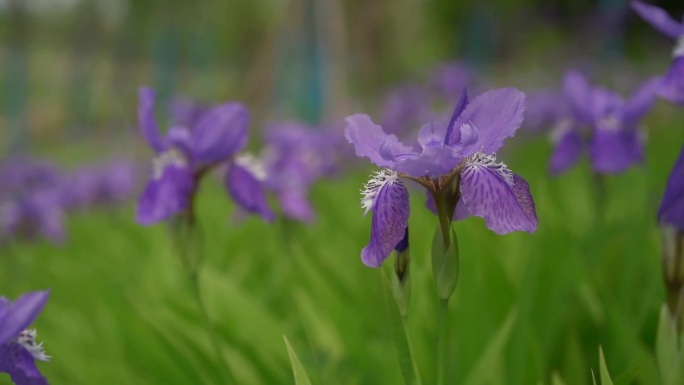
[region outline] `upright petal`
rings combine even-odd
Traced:
[[[355,146],[357,156],[362,157],[366,157],[379,167],[391,167],[395,164],[395,160],[382,155],[380,150],[382,147],[389,150],[392,155],[411,154],[415,154],[414,150],[400,142],[395,135],[389,135],[384,132],[381,127],[373,123],[369,116],[364,114],[355,114],[346,118],[345,136],[349,142]]]
[[[373,212],[370,241],[361,253],[361,258],[364,264],[370,267],[380,267],[384,261],[404,238],[408,224],[408,220],[410,212],[408,191],[403,184],[396,177],[387,180],[376,186],[377,190],[372,199],[371,207]]]
[[[569,71],[564,75],[563,84],[563,92],[568,103],[571,111],[575,119],[583,123],[591,123],[593,120],[592,114],[593,100],[593,90],[584,76],[584,75],[576,71]]]
[[[625,171],[634,165],[643,161],[643,139],[641,133],[637,131],[620,131],[596,130],[590,143],[589,152],[593,170],[599,173],[619,173]]]
[[[212,164],[223,161],[242,149],[247,144],[247,132],[249,121],[249,114],[244,104],[232,102],[213,107],[200,116],[192,130],[192,153],[193,161],[204,164]]]
[[[156,152],[161,152],[167,148],[162,138],[156,121],[154,108],[155,102],[155,97],[154,92],[151,88],[143,87],[139,89],[139,104],[138,115],[140,128],[144,137],[152,149]]]
[[[498,234],[503,234],[513,231],[521,231],[534,232],[538,224],[534,203],[530,193],[528,184],[523,178],[511,173],[507,167],[500,163],[495,163],[495,159],[481,158],[469,162],[461,172],[461,182],[460,186],[461,196],[466,209],[470,214],[484,218],[488,228]]]
[[[684,56],[680,56],[675,58],[668,72],[663,76],[659,91],[659,95],[664,99],[674,104],[680,105],[684,105]]]
[[[189,167],[178,164],[169,164],[162,170],[160,175],[152,179],[146,187],[138,202],[137,213],[136,218],[139,224],[150,225],[169,218],[175,214],[184,210],[188,207],[190,196],[194,193],[195,185],[195,181],[192,171]]]
[[[467,106],[469,102],[466,88],[463,88],[460,98],[455,107],[447,127],[447,131],[444,140],[444,144],[446,145],[450,143],[460,143],[461,141],[460,135],[462,134],[458,129],[454,134],[454,128],[456,121],[460,116],[463,112]],[[452,140],[452,135],[454,136]]]
[[[454,130],[459,130],[462,125],[469,124],[479,130],[479,136],[476,141],[463,147],[462,156],[469,156],[480,151],[489,154],[494,153],[502,146],[505,139],[514,135],[516,131],[520,126],[523,120],[523,113],[525,109],[525,94],[514,88],[502,88],[485,92],[474,99],[465,109],[455,123]],[[451,145],[459,144],[452,141]]]
[[[657,91],[660,89],[662,82],[662,78],[656,77],[648,80],[637,89],[629,100],[625,104],[623,108],[622,119],[627,125],[627,126],[636,128],[636,125],[629,124],[638,120],[650,111],[656,96]]]
[[[662,33],[672,38],[676,38],[683,34],[684,34],[684,23],[680,23],[673,19],[662,9],[656,6],[646,4],[640,1],[636,0],[631,3],[632,9],[644,19],[649,24]]]
[[[684,147],[682,147],[678,158],[669,176],[665,192],[658,211],[658,222],[671,225],[675,227],[680,231],[684,231]]]
[[[5,308],[4,315],[0,320],[0,345],[17,336],[23,330],[30,326],[43,308],[49,296],[50,290],[44,291],[36,291],[27,293],[21,296],[16,300],[12,302]]]
[[[578,130],[571,128],[569,129],[558,133],[558,137],[554,138],[555,146],[551,158],[549,166],[550,172],[555,175],[562,173],[574,165],[578,160],[583,147],[582,138]]]
[[[260,215],[266,220],[271,221],[275,219],[275,215],[268,205],[264,188],[264,184],[259,175],[255,175],[249,168],[236,162],[230,166],[225,178],[226,187],[230,195],[241,208],[247,212]]]

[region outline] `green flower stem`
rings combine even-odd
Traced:
[[[448,300],[441,299],[440,302],[437,324],[438,329],[437,342],[437,385],[445,385],[445,373],[446,351],[446,344],[447,338],[446,333],[448,302]]]
[[[437,322],[437,365],[436,369],[437,385],[445,385],[446,342],[446,327],[447,321],[448,299],[441,298],[439,306]],[[433,194],[439,220],[440,227],[444,248],[444,250],[448,250],[451,245],[450,232],[453,212],[453,208],[449,213],[448,203],[444,192],[438,191]]]
[[[178,222],[175,229],[178,233],[174,235],[178,243],[178,248],[181,260],[190,278],[191,288],[201,314],[202,321],[215,354],[220,372],[218,383],[225,384],[233,384],[237,383],[225,357],[220,340],[220,335],[214,326],[209,315],[208,309],[201,293],[199,271],[203,257],[202,247],[203,248],[201,236],[195,217],[194,208],[194,197],[191,197],[189,206],[187,210],[179,215]]]

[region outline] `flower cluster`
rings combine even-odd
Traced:
[[[368,158],[376,165],[384,169],[372,177],[363,192],[362,204],[366,211],[373,211],[373,217],[370,241],[361,254],[364,264],[378,268],[404,237],[408,226],[409,210],[408,192],[401,179],[416,181],[428,191],[428,205],[439,211],[433,200],[446,200],[446,214],[458,220],[473,216],[482,217],[490,229],[499,234],[517,230],[532,232],[536,229],[538,222],[527,182],[504,164],[496,162],[496,154],[506,138],[512,136],[522,123],[525,95],[513,87],[484,92],[470,103],[464,90],[449,122],[431,122],[421,126],[417,146],[409,146],[401,142],[393,135],[388,135],[366,115],[359,114],[348,117],[345,132],[347,139],[355,146],[357,155]]]

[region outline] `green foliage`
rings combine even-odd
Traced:
[[[658,384],[661,377],[655,361],[659,306],[664,300],[655,214],[669,170],[684,140],[684,131],[674,129],[682,114],[666,108],[649,119],[648,162],[642,167],[607,179],[605,212],[600,223],[593,207],[592,182],[585,163],[559,178],[550,178],[544,169],[550,150],[546,140],[515,139],[500,158],[529,181],[541,223],[536,234],[516,233],[497,237],[477,218],[455,223],[460,252],[459,283],[449,302],[446,377],[449,383],[505,383],[515,385],[542,383],[591,384],[591,368],[596,368],[596,345],[604,348],[615,383]],[[364,266],[358,254],[369,238],[370,217],[363,217],[358,205],[358,191],[368,170],[317,185],[312,195],[319,219],[313,226],[289,224],[285,227],[250,218],[238,223],[230,217],[233,210],[220,183],[210,177],[198,195],[198,215],[205,243],[205,258],[200,271],[201,290],[224,355],[238,384],[293,384],[291,365],[282,337],[287,334],[313,384],[398,384],[403,382],[378,271]],[[52,288],[51,298],[35,325],[52,361],[38,365],[53,384],[218,384],[218,361],[166,225],[144,227],[134,224],[132,204],[122,210],[78,213],[69,220],[69,238],[62,247],[43,243],[17,245],[0,253],[0,293],[13,297],[28,290]],[[435,324],[438,306],[431,263],[432,231],[438,224],[436,216],[424,209],[424,193],[412,189],[411,240],[411,299],[406,323],[414,359],[426,384],[434,384]],[[0,374],[0,383],[7,384],[8,378]]]
[[[311,382],[296,353],[290,344],[286,336],[283,336],[285,344],[287,348],[288,353],[292,367],[295,383],[297,385],[311,385]]]

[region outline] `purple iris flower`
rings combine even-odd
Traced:
[[[139,120],[143,134],[148,143],[157,154],[153,163],[154,169],[153,176],[139,200],[138,204],[137,219],[139,223],[149,225],[169,218],[177,213],[188,209],[196,191],[201,176],[219,164],[230,161],[246,144],[249,116],[246,108],[242,103],[230,102],[218,105],[208,109],[198,117],[192,126],[174,125],[169,129],[165,138],[161,137],[154,115],[154,95],[152,89],[142,88],[140,92]],[[262,184],[246,164],[239,162],[231,162],[226,178],[227,190],[243,208],[250,212],[263,213],[264,199],[257,192],[263,189]]]
[[[642,118],[651,109],[661,79],[656,78],[649,80],[639,87],[629,99],[625,100],[617,94],[602,88],[590,86],[585,77],[577,72],[568,72],[564,80],[564,92],[570,111],[571,118],[561,121],[552,134],[555,147],[550,166],[551,172],[555,174],[565,171],[577,162],[583,150],[587,148],[594,173],[620,173],[641,162],[644,154],[643,145],[644,135],[639,127]],[[582,131],[582,127],[588,127],[589,131]]]
[[[366,185],[361,203],[367,212],[373,211],[370,242],[361,252],[362,262],[371,267],[379,267],[405,236],[409,217],[409,194],[401,179],[412,180],[422,185],[432,194],[450,194],[447,198],[454,202],[453,218],[459,220],[471,216],[483,217],[488,228],[500,235],[513,231],[535,232],[538,222],[527,182],[502,163],[497,163],[495,154],[507,137],[513,136],[522,123],[525,106],[525,94],[514,88],[504,88],[484,92],[470,103],[464,90],[449,123],[433,122],[423,125],[418,135],[418,146],[409,146],[401,142],[393,135],[388,135],[366,115],[358,114],[347,117],[345,134],[349,142],[355,145],[356,155],[368,158],[383,170],[376,173]]]
[[[680,22],[673,19],[661,8],[638,1],[633,1],[631,4],[633,10],[644,20],[660,32],[676,41],[676,45],[673,51],[673,61],[670,68],[663,78],[659,90],[659,95],[663,98],[675,104],[684,104],[684,19]]]
[[[537,90],[532,92],[527,92],[527,108],[525,112],[525,122],[522,128],[534,132],[540,132],[550,130],[560,122],[568,117],[567,104],[565,103],[563,93],[552,90]]]
[[[62,242],[65,236],[64,223],[64,212],[61,192],[55,188],[30,192],[14,199],[0,202],[0,241],[6,241],[13,239],[35,240],[41,238],[45,238],[57,243]]]
[[[193,100],[182,97],[176,97],[171,102],[169,108],[169,113],[173,124],[182,126],[191,127],[195,125],[203,114],[208,111],[211,107]]]
[[[59,184],[61,180],[60,176],[56,169],[47,163],[33,159],[20,157],[21,158],[9,158],[0,162],[0,185],[3,187],[0,190],[0,199],[9,199],[23,195],[27,192],[42,189],[53,188]]]
[[[293,219],[305,222],[309,222],[315,220],[315,212],[308,199],[309,190],[313,183],[323,176],[333,174],[337,169],[337,141],[332,132],[314,128],[302,123],[289,122],[274,125],[269,128],[265,136],[266,144],[263,157],[267,176],[266,181],[267,188],[275,193],[284,215]]]
[[[48,385],[47,381],[40,373],[35,363],[36,360],[43,361],[49,361],[50,357],[46,355],[42,343],[36,343],[36,330],[26,330],[33,322],[43,308],[49,296],[49,291],[37,291],[24,294],[11,303],[7,298],[0,296],[0,372],[9,374],[12,381],[17,385]]]
[[[658,212],[658,221],[662,224],[674,227],[680,232],[684,232],[684,147],[683,147],[669,177],[665,193]]]

